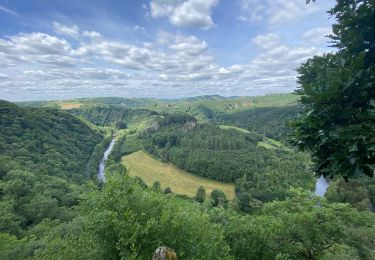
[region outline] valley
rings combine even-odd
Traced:
[[[178,100],[104,98],[15,104],[3,101],[0,104],[2,128],[0,134],[0,148],[4,151],[0,157],[1,197],[2,209],[0,240],[4,243],[4,255],[16,254],[19,259],[61,258],[66,259],[104,259],[116,258],[117,234],[127,241],[130,236],[141,249],[135,251],[143,260],[153,252],[158,238],[180,252],[184,250],[193,257],[198,251],[190,251],[193,241],[204,239],[198,247],[199,255],[218,260],[224,255],[232,255],[237,259],[252,259],[260,254],[276,255],[266,248],[291,232],[291,237],[297,230],[306,230],[305,219],[311,219],[308,232],[333,235],[328,230],[314,224],[319,216],[336,221],[335,240],[344,243],[353,243],[342,234],[360,230],[370,237],[371,227],[366,231],[361,223],[374,221],[371,212],[375,198],[373,179],[358,178],[347,184],[338,178],[332,179],[326,193],[314,175],[313,163],[309,154],[293,148],[287,137],[290,131],[289,122],[297,118],[301,110],[296,103],[297,98],[290,94],[277,96],[229,98],[212,96]],[[370,246],[354,248],[362,255],[371,255]],[[37,252],[26,250],[35,243],[39,243]],[[126,241],[121,247],[133,251]],[[362,244],[371,245],[370,241],[361,238]],[[92,250],[82,252],[81,246]],[[340,211],[346,211],[349,215],[341,215]],[[119,234],[122,229],[127,234]],[[212,237],[218,240],[214,244]]]
[[[0,85],[0,260],[310,260],[375,260],[375,0],[293,0],[287,1],[225,0],[63,1],[4,1],[0,2]]]

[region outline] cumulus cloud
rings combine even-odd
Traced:
[[[263,35],[259,35],[255,37],[250,41],[257,46],[262,49],[269,49],[278,46],[280,43],[280,36],[276,34],[272,33],[270,33]]]
[[[211,16],[212,14],[212,10],[217,4],[219,0],[184,0],[186,1],[178,0],[165,1],[161,0],[152,0],[150,3],[150,8],[151,16],[155,18],[168,17],[170,23],[178,27],[185,27],[185,26],[201,28],[202,29],[207,29],[211,28],[214,24]]]
[[[56,33],[67,36],[75,38],[78,38],[80,35],[79,27],[77,25],[67,26],[59,23],[55,21],[54,23],[53,21],[53,26]]]
[[[238,0],[237,3],[241,10],[238,18],[239,20],[253,23],[254,22],[266,21],[270,27],[279,27],[287,23],[293,22],[301,18],[303,18],[312,13],[319,11],[323,7],[318,7],[315,3],[311,3],[307,6],[305,1],[301,0],[287,0],[289,1],[281,0]]]
[[[66,40],[57,38],[57,37],[42,33],[31,33],[29,34],[20,34],[4,38],[0,38],[0,63],[10,65],[20,63],[35,63],[46,64],[54,66],[74,66],[74,59],[70,57],[71,46]]]
[[[331,27],[318,27],[307,31],[301,35],[302,39],[308,42],[308,43],[317,44],[323,44],[328,42],[330,40],[326,37],[331,34],[332,34],[332,30]]]
[[[100,40],[102,37],[103,36],[99,33],[95,31],[84,31],[82,32],[82,36],[83,36],[95,41],[96,40]]]
[[[97,95],[112,95],[169,97],[199,95],[197,94],[250,95],[272,92],[284,92],[294,90],[296,83],[296,75],[295,68],[313,54],[320,54],[321,49],[303,46],[288,46],[282,43],[281,36],[273,33],[258,35],[250,41],[260,48],[258,54],[246,63],[223,66],[217,62],[207,43],[195,36],[179,33],[175,34],[160,32],[154,41],[137,44],[109,39],[97,32],[83,31],[73,45],[61,35],[57,36],[41,33],[18,34],[0,39],[0,88],[1,98],[10,98],[16,93],[19,98],[30,99],[44,97],[52,98]],[[310,37],[308,33],[302,37]]]

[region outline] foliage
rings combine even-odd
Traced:
[[[206,197],[206,192],[204,188],[205,187],[200,186],[197,190],[196,197],[195,195],[195,200],[201,203],[205,201]]]
[[[53,219],[63,221],[69,221],[76,216],[74,209],[81,200],[81,196],[86,188],[82,183],[87,179],[86,170],[94,160],[90,155],[94,152],[94,148],[102,139],[101,134],[87,126],[84,122],[63,111],[47,108],[22,108],[10,103],[1,101],[0,106],[0,211],[0,231],[20,238],[24,236],[28,229],[39,224],[45,219]],[[7,239],[12,240],[10,235]]]
[[[141,109],[134,109],[116,106],[86,106],[81,108],[68,110],[69,112],[77,116],[81,117],[90,122],[98,126],[116,126],[120,122],[122,127],[120,129],[124,128],[125,125],[127,129],[128,128],[138,128],[146,125],[151,121],[153,117],[157,117],[157,113],[153,111]]]
[[[155,181],[152,186],[152,189],[156,191],[160,191],[161,190],[161,186],[159,181]]]
[[[226,208],[228,202],[225,193],[219,190],[213,190],[210,195],[210,197],[212,201],[212,206],[215,207],[222,207]]]
[[[172,191],[170,187],[166,187],[163,191],[164,194],[168,194],[172,193]]]
[[[86,167],[86,175],[90,177],[91,179],[95,179],[94,176],[96,176],[98,172],[99,164],[104,152],[111,141],[111,136],[107,136],[101,140],[95,147],[92,153],[91,154]]]
[[[142,149],[141,143],[139,139],[137,138],[135,134],[131,135],[127,134],[121,137],[117,138],[116,137],[116,141],[110,154],[108,160],[108,164],[115,163],[120,163],[121,161],[122,156],[130,154],[139,150]]]
[[[69,176],[77,180],[82,179],[84,173],[86,169],[86,163],[95,146],[102,138],[100,133],[94,131],[84,124],[81,120],[77,119],[65,112],[54,109],[34,108],[22,108],[2,102],[0,104],[0,156],[1,168],[0,176],[4,175],[6,171],[13,169],[26,169],[43,174],[58,176]]]
[[[127,129],[127,123],[121,120],[119,122],[118,120],[115,124],[115,127],[118,129]]]
[[[143,135],[141,138],[144,149],[149,153],[154,155],[166,162],[170,162],[180,168],[197,175],[225,182],[233,182],[246,175],[245,185],[237,183],[236,192],[240,199],[241,207],[245,212],[249,212],[250,203],[254,207],[258,207],[259,200],[264,202],[276,199],[285,199],[289,187],[297,187],[312,188],[313,175],[308,168],[309,159],[306,155],[296,153],[291,150],[281,149],[267,150],[256,146],[260,136],[253,133],[244,133],[234,129],[222,129],[218,126],[205,124],[188,124],[181,126],[169,126],[161,128],[157,131],[148,135]],[[251,194],[251,199],[246,198]]]
[[[223,114],[217,117],[215,121],[220,123],[233,125],[255,132],[263,134],[268,137],[276,139],[285,141],[287,135],[290,131],[288,125],[291,121],[296,119],[298,115],[302,110],[301,106],[293,104],[288,106],[278,107],[268,107],[252,109],[241,111],[234,113],[227,114]]]
[[[306,111],[303,117],[295,123],[295,133],[296,143],[300,148],[310,150],[317,165],[316,172],[325,176],[331,176],[340,175],[347,179],[363,175],[373,176],[375,167],[375,119],[374,115],[375,101],[375,88],[374,84],[375,68],[374,48],[375,44],[375,10],[373,1],[346,0],[337,2],[336,6],[329,13],[335,17],[337,22],[333,26],[333,33],[331,36],[334,46],[340,50],[335,54],[328,54],[311,58],[298,69],[299,75],[298,81],[301,87],[296,91],[302,95],[302,102]]]
[[[89,194],[88,199],[83,205],[82,220],[79,231],[65,237],[55,237],[50,240],[59,242],[51,245],[46,251],[42,252],[44,258],[56,259],[62,256],[66,259],[73,259],[81,253],[85,255],[92,251],[91,259],[149,259],[153,254],[156,248],[161,245],[166,245],[174,249],[180,259],[227,259],[229,248],[224,242],[222,229],[218,226],[211,223],[208,216],[200,211],[198,206],[184,200],[149,190],[142,190],[130,177],[117,175],[109,177],[103,191]]]
[[[361,178],[351,179],[348,183],[341,178],[337,178],[331,181],[328,189],[325,195],[328,201],[332,202],[349,203],[354,207],[360,210],[375,210],[375,180],[372,178],[367,178],[363,177]]]
[[[320,198],[299,189],[290,190],[289,198],[283,201],[276,201],[266,204],[258,215],[237,215],[230,212],[216,209],[209,212],[213,221],[222,225],[225,231],[225,238],[230,247],[235,259],[357,259],[372,259],[374,255],[373,246],[375,218],[372,213],[360,213],[346,204],[328,203],[324,198]]]

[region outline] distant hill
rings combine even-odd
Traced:
[[[149,123],[156,117],[161,117],[158,113],[154,111],[143,109],[133,109],[120,106],[106,106],[101,105],[97,106],[86,106],[81,108],[68,110],[74,115],[81,117],[90,122],[98,126],[114,126],[117,122],[121,121],[126,123],[128,128],[138,129],[144,127]]]

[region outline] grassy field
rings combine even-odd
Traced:
[[[251,132],[246,129],[233,126],[229,125],[220,125],[218,126],[222,129],[233,129],[243,133],[249,133]]]
[[[59,105],[61,109],[70,109],[77,108],[81,107],[82,104],[81,103],[72,101],[73,102],[61,102],[57,104]]]
[[[225,183],[212,180],[196,176],[177,168],[170,164],[164,163],[150,156],[143,151],[138,151],[122,158],[122,162],[126,167],[128,169],[131,176],[137,176],[141,178],[150,186],[156,181],[159,181],[163,189],[166,187],[170,187],[174,193],[186,195],[190,197],[194,197],[199,186],[203,186],[206,190],[206,194],[210,194],[213,189],[218,189],[222,191],[227,195],[228,199],[234,199],[234,184]]]

